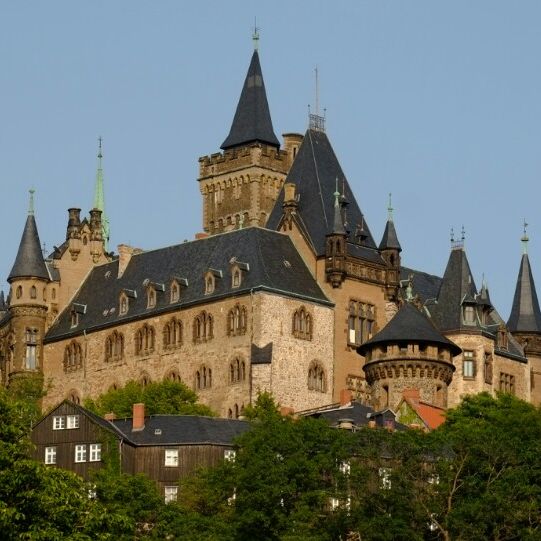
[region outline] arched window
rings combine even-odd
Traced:
[[[246,366],[244,360],[239,358],[235,358],[230,364],[229,371],[230,379],[230,383],[236,383],[245,380],[246,376]]]
[[[57,289],[53,288],[51,294],[52,301],[53,300],[57,299],[56,298],[56,290]]]
[[[174,370],[173,370],[169,372],[165,378],[165,380],[169,380],[170,381],[179,383],[182,381],[180,375]]]
[[[64,354],[64,371],[67,372],[76,370],[82,367],[82,349],[80,344],[76,341],[72,341],[65,347]]]
[[[301,339],[308,340],[312,339],[313,324],[312,326],[312,317],[308,311],[307,311],[304,306],[294,312],[293,317],[293,327],[292,332],[295,337]]]
[[[22,286],[19,285],[16,289],[16,298],[18,299],[22,297]]]
[[[155,339],[155,332],[153,327],[147,324],[146,324],[136,332],[135,339],[135,355],[148,355],[154,351]]]
[[[123,334],[115,331],[110,335],[108,336],[105,342],[105,362],[117,361],[123,359],[124,353],[124,338]]]
[[[156,291],[153,287],[149,287],[147,291],[147,308],[154,308],[156,305]]]
[[[205,282],[205,294],[210,294],[210,293],[214,292],[214,279],[212,275],[207,275]]]
[[[35,286],[33,284],[30,289],[30,298],[32,299],[36,299],[37,297],[37,290]]]
[[[241,274],[239,269],[235,269],[234,273],[233,271],[232,287],[235,288],[239,287],[241,282]]]
[[[163,344],[166,349],[178,347],[182,344],[182,322],[174,317],[164,325],[163,334]]]
[[[170,301],[171,303],[175,302],[179,302],[178,301],[180,297],[180,289],[178,283],[175,281],[171,284]]]
[[[203,310],[194,320],[193,325],[193,339],[195,343],[205,342],[213,338],[213,318],[211,314]]]
[[[120,297],[119,306],[119,315],[123,315],[127,314],[129,306],[128,297],[124,294],[126,293],[121,293]]]
[[[196,372],[195,377],[195,390],[202,390],[206,389],[211,388],[212,384],[212,369],[203,364]]]
[[[247,329],[247,310],[245,306],[237,304],[228,312],[227,323],[228,335],[232,336],[241,335],[245,334]]]
[[[326,392],[327,388],[326,374],[323,368],[320,363],[316,361],[312,361],[309,368],[308,373],[308,389],[320,392]]]

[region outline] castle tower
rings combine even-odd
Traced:
[[[295,134],[284,135],[285,149],[280,149],[280,144],[273,129],[257,47],[259,37],[256,31],[253,37],[255,46],[229,134],[221,146],[223,152],[201,157],[199,161],[199,177],[200,189],[203,199],[203,230],[210,234],[218,233],[252,225],[264,226],[277,198],[302,137]]]
[[[389,195],[388,218],[382,239],[379,246],[380,253],[387,264],[386,283],[386,292],[388,300],[396,300],[398,292],[400,275],[400,254],[402,250],[397,235],[393,219],[393,210],[391,202],[391,193]]]
[[[46,330],[47,304],[46,287],[50,280],[50,276],[43,258],[40,241],[34,214],[33,190],[30,190],[29,210],[15,262],[7,279],[11,287],[9,311],[11,317],[7,348],[7,356],[4,367],[6,384],[11,385],[17,378],[33,375],[40,375],[43,364],[43,338]]]
[[[396,408],[401,401],[404,391],[413,389],[417,390],[421,401],[443,408],[447,407],[447,392],[454,372],[453,357],[461,352],[460,348],[441,334],[424,314],[410,303],[406,302],[386,326],[377,334],[358,348],[358,353],[364,356],[366,361],[363,367],[370,390],[372,405],[375,409]]]
[[[521,240],[523,245],[523,252],[517,280],[511,313],[508,322],[508,328],[523,347],[524,351],[530,362],[531,368],[531,401],[536,405],[541,404],[541,314],[527,249],[529,239],[525,231]]]

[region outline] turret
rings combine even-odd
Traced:
[[[388,218],[382,239],[379,246],[380,252],[387,265],[386,280],[386,291],[388,300],[396,300],[398,291],[400,272],[400,254],[402,250],[397,235],[393,219],[393,210],[391,200],[391,193],[389,195]]]
[[[34,190],[30,190],[30,197],[29,210],[15,262],[8,278],[11,287],[9,312],[11,317],[11,330],[12,342],[10,348],[10,362],[7,368],[10,386],[16,376],[27,373],[40,373],[42,365],[42,342],[45,331],[45,325],[47,312],[46,293],[46,287],[50,279],[48,271],[44,261],[38,232],[34,215],[34,205],[33,198]]]
[[[346,243],[347,234],[344,225],[342,216],[340,200],[340,194],[337,188],[333,195],[335,199],[332,227],[326,237],[326,259],[325,270],[327,279],[331,284],[334,289],[340,287],[346,276],[345,264],[347,252]]]

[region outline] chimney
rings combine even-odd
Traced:
[[[116,418],[116,416],[114,412],[109,412],[104,415],[104,419],[107,421],[114,421]]]
[[[132,431],[139,431],[144,429],[145,423],[145,405],[142,403],[133,404]]]
[[[340,404],[341,406],[345,406],[350,404],[352,400],[352,394],[351,390],[347,389],[342,389],[340,392]]]
[[[303,140],[303,135],[296,133],[286,133],[282,134],[284,141],[284,149],[288,155],[288,161],[290,166],[294,160],[301,145]]]
[[[124,244],[119,244],[118,247],[119,258],[118,277],[119,278],[123,275],[133,255],[139,254],[143,250]]]
[[[90,210],[90,224],[91,236],[93,240],[97,240],[101,241],[103,239],[102,234],[102,211],[98,209],[94,208],[94,209]]]
[[[77,208],[71,208],[67,210],[69,215],[66,237],[66,240],[75,237],[79,238],[79,227],[81,223],[80,219],[80,215],[81,209]]]
[[[419,402],[420,400],[420,390],[418,389],[404,389],[403,392],[403,397],[411,400],[415,402]]]

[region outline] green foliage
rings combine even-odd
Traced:
[[[162,382],[151,383],[145,386],[135,381],[130,381],[122,388],[111,390],[94,400],[90,399],[86,400],[84,406],[101,416],[113,411],[117,417],[131,417],[133,403],[144,403],[146,415],[165,414],[204,415],[211,416],[215,414],[206,406],[197,403],[197,395],[183,383],[166,380]]]

